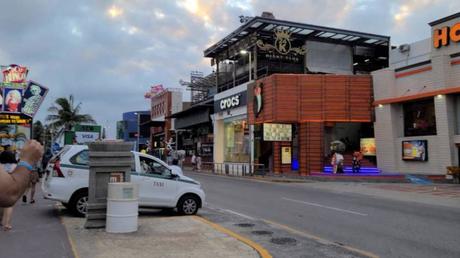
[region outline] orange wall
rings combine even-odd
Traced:
[[[250,124],[269,122],[285,122],[290,123],[331,121],[332,122],[372,122],[372,81],[370,76],[364,75],[324,75],[294,74],[276,74],[256,81],[257,84],[263,83],[263,109],[257,118],[254,117],[253,108],[253,94],[251,89],[249,89],[248,110]]]
[[[372,122],[372,81],[370,76],[364,75],[321,75],[289,74],[276,74],[256,81],[248,90],[248,118],[250,124],[261,123],[286,123],[299,124],[299,152],[300,174],[305,175],[311,172],[321,172],[323,165],[323,146],[324,122]],[[290,166],[281,165],[280,152],[281,146],[288,146],[292,143],[284,142],[273,142],[274,158],[274,173],[284,173],[290,171]],[[263,83],[263,108],[257,118],[253,114],[253,85]]]

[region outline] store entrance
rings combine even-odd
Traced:
[[[331,164],[332,152],[331,147],[332,143],[339,141],[346,147],[340,151],[344,159],[344,169],[345,173],[352,172],[352,161],[354,152],[361,151],[364,156],[361,162],[361,166],[360,173],[370,172],[371,173],[377,173],[378,171],[376,164],[374,132],[373,123],[331,123],[325,125],[324,132],[324,172],[331,172],[332,170]]]

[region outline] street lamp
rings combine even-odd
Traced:
[[[140,151],[140,137],[139,139],[140,131],[140,113],[136,112],[133,114],[137,115],[137,135],[136,139],[137,151]]]
[[[253,80],[252,79],[252,55],[251,51],[248,51],[244,49],[242,50],[240,50],[240,54],[243,55],[244,55],[248,54],[249,60],[249,81]]]

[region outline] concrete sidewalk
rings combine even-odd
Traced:
[[[83,228],[84,223],[84,219],[72,217],[65,214],[65,210],[62,210],[62,218],[77,257],[82,258],[90,257],[94,258],[157,257],[207,257],[211,258],[218,257],[260,257],[258,252],[254,248],[227,234],[217,230],[207,221],[195,216],[165,216],[160,213],[142,212],[139,218],[139,229],[136,233],[122,234],[114,234],[106,233],[104,229],[94,229],[88,230]]]

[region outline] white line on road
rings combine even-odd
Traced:
[[[363,216],[368,216],[368,214],[366,214],[349,210],[342,209],[334,207],[322,205],[321,204],[308,202],[292,199],[283,197],[282,199],[293,202],[301,203],[304,204],[319,207],[329,209],[342,212],[353,214]]]
[[[240,216],[247,219],[251,220],[255,220],[255,218],[238,212],[231,210],[218,207],[208,203],[207,206],[207,208],[215,210],[225,211],[226,212],[231,213],[235,215]]]

